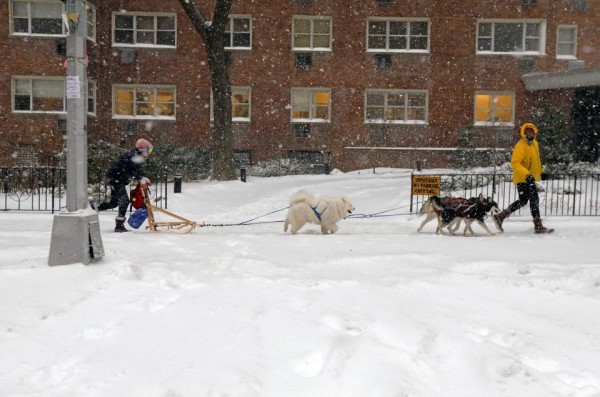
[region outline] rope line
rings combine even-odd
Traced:
[[[212,224],[201,222],[203,223],[198,223],[197,227],[220,227],[243,226],[257,225],[275,223],[280,223],[284,222],[283,220],[269,221],[255,222],[251,222],[264,217],[268,215],[282,211],[289,208],[288,206],[259,216],[242,222],[236,223],[228,223]],[[374,218],[381,217],[404,216],[412,215],[415,213],[409,213],[387,214],[386,213],[403,208],[409,207],[410,204],[382,211],[377,212],[369,214],[351,214],[346,218],[361,219]],[[421,202],[417,202],[417,204]]]

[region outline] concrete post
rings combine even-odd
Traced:
[[[66,210],[58,214],[54,217],[49,259],[49,266],[77,263],[89,264],[93,260],[101,258],[104,254],[97,213],[90,208],[87,195],[87,89],[87,11],[82,0],[63,0],[66,5],[66,15],[65,22],[69,28],[67,39],[67,72],[66,83],[67,127],[67,185]]]

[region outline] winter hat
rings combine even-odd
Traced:
[[[144,149],[148,148],[148,149],[153,147],[153,146],[150,141],[142,138],[137,140],[135,147],[139,149]]]

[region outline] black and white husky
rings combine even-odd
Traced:
[[[454,234],[461,221],[465,221],[464,236],[468,233],[474,234],[471,224],[476,221],[489,235],[494,235],[485,223],[484,219],[489,213],[499,213],[497,205],[493,200],[480,194],[477,198],[466,199],[452,198],[452,201],[447,198],[441,198],[433,195],[424,205],[427,209],[431,209],[428,214],[428,218],[431,218],[431,212],[438,220],[438,225],[436,230],[436,234],[442,233],[442,229],[447,228],[451,234]],[[421,230],[424,224],[431,220],[426,219],[418,230]]]

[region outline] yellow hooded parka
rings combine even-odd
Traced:
[[[542,172],[543,172],[541,162],[539,148],[537,140],[538,128],[532,123],[526,123],[521,126],[520,132],[521,138],[514,147],[512,155],[511,163],[513,171],[513,183],[525,183],[527,175],[532,175],[536,181],[540,181]],[[534,131],[534,138],[530,145],[525,135],[525,130],[531,127]]]

